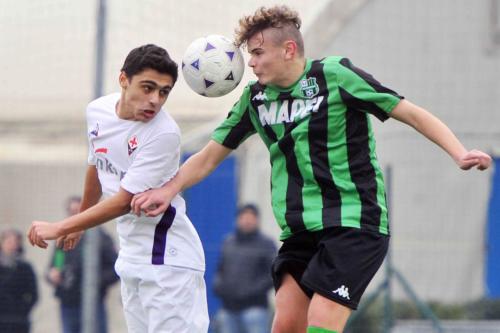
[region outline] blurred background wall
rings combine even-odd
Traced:
[[[96,14],[98,1],[66,0],[16,1],[0,0],[0,185],[0,227],[15,226],[25,231],[34,219],[54,221],[64,217],[63,202],[68,195],[81,192],[86,164],[86,135],[84,108],[93,96]],[[333,0],[310,1],[290,0],[285,3],[301,13],[307,56],[343,55],[409,100],[428,109],[451,127],[467,148],[479,148],[495,155],[500,151],[500,33],[497,0]],[[392,250],[394,265],[408,280],[418,295],[426,301],[462,302],[489,295],[485,276],[488,266],[488,214],[494,169],[481,173],[460,171],[448,156],[413,130],[391,119],[382,124],[373,118],[381,164],[384,169],[391,168]],[[253,12],[258,6],[281,2],[254,0],[205,2],[190,0],[180,2],[159,0],[133,1],[107,0],[108,9],[104,79],[104,92],[118,91],[117,79],[122,62],[130,49],[144,43],[155,43],[168,49],[172,57],[180,63],[184,50],[193,39],[208,34],[232,36],[239,17]],[[243,88],[243,84],[227,96],[210,99],[192,93],[181,77],[165,106],[179,124],[184,135],[183,142],[186,153],[194,152],[206,142],[217,123],[223,119]],[[268,155],[258,137],[251,137],[235,154],[236,202],[256,202],[263,211],[264,231],[277,239],[278,229],[272,216],[270,204]],[[29,248],[26,257],[33,263],[40,278],[41,298],[33,316],[33,333],[56,331],[59,324],[57,308],[50,289],[42,277],[49,260],[47,251]],[[118,287],[109,296],[111,332],[125,332]],[[225,223],[227,231],[233,221],[193,221],[197,223]],[[243,82],[254,78],[248,67]],[[370,290],[384,277],[381,270]],[[394,297],[405,298],[402,290],[395,290]],[[106,229],[114,231],[114,223],[107,223]],[[204,244],[214,250],[219,244]]]

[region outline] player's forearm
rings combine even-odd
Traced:
[[[178,180],[178,189],[181,191],[194,185],[198,183],[208,176],[218,166],[215,164],[210,164],[201,152],[194,155],[183,164],[175,178],[179,179]]]
[[[431,114],[426,111],[422,118],[421,123],[417,130],[430,140],[435,143],[448,153],[454,160],[458,162],[461,156],[462,156],[468,152],[452,131],[442,122]]]
[[[210,175],[213,171],[231,151],[231,150],[222,146],[214,141],[210,141],[203,149],[189,158],[181,167],[176,175],[166,186],[177,193],[191,187]]]
[[[59,223],[61,236],[76,232],[85,230],[95,226],[99,225],[130,212],[130,203],[132,196],[130,195],[122,194],[120,192],[114,196],[102,201],[95,205],[80,213],[67,218]]]
[[[439,146],[444,150],[457,162],[467,151],[452,131],[439,119],[424,109],[407,101],[401,101],[399,105],[394,109],[391,115],[396,119],[410,125],[427,138]]]

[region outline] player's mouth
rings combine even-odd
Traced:
[[[150,119],[151,119],[155,116],[156,112],[153,110],[145,109],[147,110],[143,110],[143,115],[144,113],[145,118]]]

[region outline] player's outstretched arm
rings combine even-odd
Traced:
[[[148,217],[156,216],[166,211],[176,194],[188,188],[204,179],[218,166],[232,150],[212,140],[203,148],[203,149],[189,158],[180,168],[176,176],[160,188],[151,190],[135,195],[132,201],[131,206],[134,213],[139,216],[143,210]]]
[[[476,149],[468,151],[448,127],[439,119],[424,109],[406,100],[402,100],[394,109],[390,114],[391,117],[411,126],[430,140],[438,145],[450,155],[461,169],[466,170],[476,167],[480,170],[484,170],[491,166],[491,157],[487,154]]]
[[[28,238],[31,244],[43,248],[47,248],[47,240],[53,240],[67,235],[73,233],[85,230],[103,223],[130,212],[130,205],[133,195],[122,188],[120,188],[119,192],[111,197],[100,202],[94,206],[78,214],[69,217],[61,221],[53,223],[42,221],[34,221],[27,233]]]
[[[89,165],[87,168],[81,205],[80,208],[80,212],[84,211],[89,208],[97,204],[102,196],[102,188],[98,177],[98,173],[95,165]],[[83,231],[78,231],[59,238],[57,239],[56,244],[57,248],[62,248],[66,251],[74,249],[79,242],[83,234]]]

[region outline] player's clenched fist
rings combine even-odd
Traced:
[[[47,248],[48,244],[47,244],[46,240],[51,240],[56,239],[61,236],[59,227],[57,223],[52,223],[41,221],[33,221],[31,226],[27,233],[27,236],[31,245],[35,246],[35,245],[41,248]]]
[[[461,157],[457,162],[460,168],[464,170],[468,170],[475,167],[480,170],[484,170],[488,169],[491,165],[492,160],[489,155],[481,151],[475,149],[470,151],[469,151]]]

